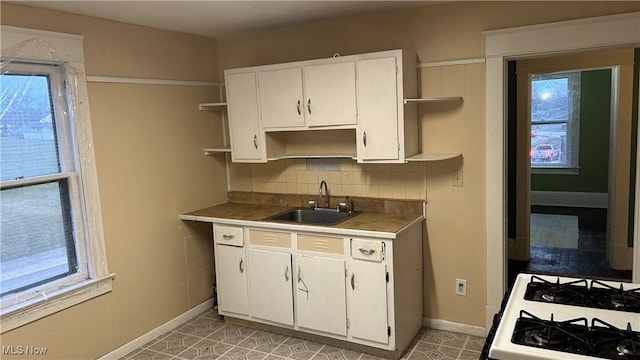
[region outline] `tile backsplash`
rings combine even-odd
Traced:
[[[238,191],[248,191],[293,194],[318,194],[320,180],[326,180],[331,195],[342,196],[354,196],[399,199],[425,199],[426,188],[425,163],[391,164],[358,164],[354,160],[344,159],[317,160],[313,159],[288,159],[275,161],[264,164],[245,164],[229,163],[230,169],[231,190]]]

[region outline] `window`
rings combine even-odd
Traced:
[[[0,308],[2,333],[111,290],[112,275],[107,271],[91,132],[86,92],[81,37],[70,35],[13,28],[2,26],[2,44],[14,45],[2,49],[2,61],[0,65]]]
[[[53,96],[53,94],[64,94],[62,76],[60,66],[12,63],[4,65],[0,80],[1,95],[0,100],[0,121],[1,137],[0,176],[2,187],[0,196],[0,295],[3,300],[19,294],[20,301],[37,294],[28,291],[41,285],[58,286],[60,282],[72,282],[87,276],[86,258],[81,250],[83,231],[74,231],[74,224],[81,224],[81,216],[75,157],[70,143],[71,135],[64,115],[69,114],[63,96]]]
[[[531,168],[569,169],[576,173],[578,168],[579,142],[580,94],[580,72],[565,72],[563,73],[555,73],[533,74],[531,80],[531,115]]]

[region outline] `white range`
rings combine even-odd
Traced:
[[[510,293],[501,313],[494,320],[494,326],[490,332],[481,359],[509,360],[546,359],[558,360],[563,359],[640,359],[640,285],[631,283],[526,274],[519,274]]]

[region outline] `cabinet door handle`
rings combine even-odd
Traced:
[[[254,135],[253,140],[253,142],[255,149],[258,149],[257,140],[257,135]]]
[[[373,249],[369,249],[359,248],[359,250],[362,254],[367,255],[371,255],[376,251]]]
[[[285,271],[285,279],[288,283],[290,277],[289,274],[289,268],[287,264]]]
[[[243,260],[241,257],[239,264],[239,269],[240,273],[243,273],[244,271]]]
[[[308,113],[311,114],[311,99],[308,99],[307,106]]]
[[[350,283],[351,283],[352,290],[355,290],[354,279],[355,273],[353,273],[351,277]]]
[[[363,144],[365,148],[367,145],[366,134],[366,130],[363,134]]]
[[[230,235],[224,234],[223,237],[224,240],[230,240],[236,237],[234,236],[236,235]]]
[[[297,109],[298,115],[301,115],[301,102],[299,99],[297,102]]]
[[[297,281],[298,283],[301,282],[301,270],[299,265],[298,268]]]

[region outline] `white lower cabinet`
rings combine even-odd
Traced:
[[[297,311],[297,323],[299,327],[343,336],[347,334],[347,316],[345,286],[345,259],[328,258],[305,255],[296,255],[297,270],[295,287]]]
[[[294,325],[293,312],[292,279],[291,262],[291,254],[289,253],[249,248],[247,251],[248,256],[250,296],[251,315],[256,318],[287,325]]]
[[[257,228],[261,224],[248,221],[242,232],[236,227],[215,225],[216,272],[220,315],[228,316],[314,334],[385,350],[392,359],[400,357],[422,325],[422,223],[417,222],[395,234],[377,238],[357,238],[334,232],[330,234],[282,230],[272,224],[268,230]],[[244,246],[228,246],[229,241]]]
[[[388,344],[390,335],[388,321],[387,284],[387,268],[384,263],[370,262],[358,260],[350,260],[348,264],[348,297],[349,309],[350,331],[352,337],[384,344]]]
[[[216,248],[216,260],[215,264],[218,294],[218,303],[219,311],[245,315],[249,315],[249,307],[247,285],[247,263],[245,257],[245,248],[226,245],[218,245]]]

